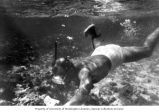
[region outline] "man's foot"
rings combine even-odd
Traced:
[[[101,34],[97,34],[96,31],[95,25],[93,24],[89,25],[84,31],[85,38],[86,37],[91,36],[93,38],[97,38],[101,36]]]

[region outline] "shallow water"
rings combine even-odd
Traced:
[[[8,1],[3,0],[2,2],[0,20],[1,20],[0,33],[0,44],[1,42],[0,51],[0,59],[2,63],[11,63],[16,64],[20,63],[25,64],[28,60],[32,61],[38,57],[44,52],[44,53],[48,52],[54,48],[54,43],[56,39],[59,43],[58,48],[58,56],[69,56],[73,57],[82,56],[87,56],[93,51],[90,39],[86,39],[83,35],[83,31],[88,25],[93,23],[96,24],[98,30],[102,35],[99,40],[104,44],[113,43],[117,43],[121,45],[141,45],[145,37],[157,27],[159,23],[159,0],[152,0],[154,1],[146,0],[140,0],[142,1],[134,0],[94,0],[97,2],[90,2],[95,10],[91,11],[95,14],[90,13],[90,15],[85,15],[85,12],[81,13],[73,13],[73,15],[67,15],[72,12],[68,12],[67,14],[57,16],[47,17],[49,16],[40,17],[46,14],[40,13],[41,10],[45,10],[47,15],[47,11],[42,8],[36,8],[42,6],[48,6],[45,4],[41,4],[40,0],[36,2],[22,0],[22,1],[13,0],[15,1],[6,0]],[[34,16],[27,14],[27,16],[22,12],[27,12],[28,8],[30,8],[32,12],[35,12],[35,9],[40,11]],[[26,5],[22,10],[17,4]],[[60,2],[59,0],[59,4],[63,3],[67,6],[66,2]],[[30,7],[31,4],[34,7]],[[70,6],[74,7],[74,5],[70,5]],[[17,13],[19,12],[20,16]]]
[[[99,39],[103,44],[116,43],[124,46],[137,45],[141,45],[148,34],[154,30],[155,28],[159,26],[159,0],[120,0],[94,0],[98,2],[84,2],[87,7],[87,3],[93,3],[89,10],[85,7],[81,8],[81,3],[75,4],[77,3],[67,4],[73,10],[68,10],[63,13],[64,7],[59,9],[58,13],[48,12],[51,8],[45,4],[41,4],[40,0],[36,0],[40,2],[33,2],[30,0],[22,0],[17,2],[19,0],[2,0],[0,11],[0,64],[4,66],[0,66],[0,71],[13,65],[24,65],[29,64],[33,62],[37,62],[40,56],[42,56],[47,53],[54,51],[54,42],[58,40],[58,57],[64,56],[77,57],[84,57],[89,55],[93,50],[91,43],[91,39],[87,38],[84,38],[83,33],[84,29],[89,25],[93,23],[97,25],[97,31],[103,35]],[[21,7],[14,2],[21,4],[23,6],[26,2],[25,7]],[[80,11],[74,11],[76,6],[78,6]],[[63,2],[59,2],[59,4],[63,4]],[[90,11],[91,8],[95,9]]]

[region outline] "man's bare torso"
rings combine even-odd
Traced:
[[[81,64],[75,65],[75,68],[81,70],[83,68],[85,68],[89,70],[89,74],[92,79],[92,82],[95,83],[99,81],[105,77],[105,75],[106,77],[111,68],[111,63],[110,61],[106,56],[102,55],[98,55],[94,56],[91,56],[84,59],[79,63]],[[78,73],[78,77],[76,76],[73,77],[79,78],[82,76],[80,75],[84,75],[79,73],[81,72],[79,70]],[[77,79],[79,80],[81,79]]]

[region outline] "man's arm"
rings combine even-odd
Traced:
[[[83,68],[80,72],[79,74],[80,84],[79,88],[75,95],[74,95],[72,99],[71,97],[71,100],[66,103],[65,106],[76,105],[81,105],[85,103],[89,97],[88,94],[89,96],[90,91],[93,87],[92,80],[89,74],[89,70],[85,68]]]

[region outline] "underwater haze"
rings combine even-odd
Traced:
[[[74,90],[78,87],[74,87],[70,90],[63,87],[59,87],[51,83],[48,77],[51,77],[51,70],[54,53],[54,44],[56,40],[58,43],[58,47],[57,56],[59,57],[82,58],[90,55],[93,50],[91,42],[91,39],[84,37],[83,32],[86,27],[91,24],[96,24],[98,33],[99,31],[102,35],[99,39],[102,44],[114,43],[123,46],[137,45],[138,46],[142,45],[145,39],[155,28],[159,26],[159,0],[1,0],[0,3],[0,78],[0,105],[46,105],[44,102],[43,95],[49,95],[51,98],[59,100],[61,105],[68,101],[74,93]],[[101,82],[97,83],[91,94],[92,98],[87,105],[159,105],[159,76],[158,78],[159,70],[159,44],[150,58],[145,59],[132,63],[124,64],[111,73],[104,79]]]

